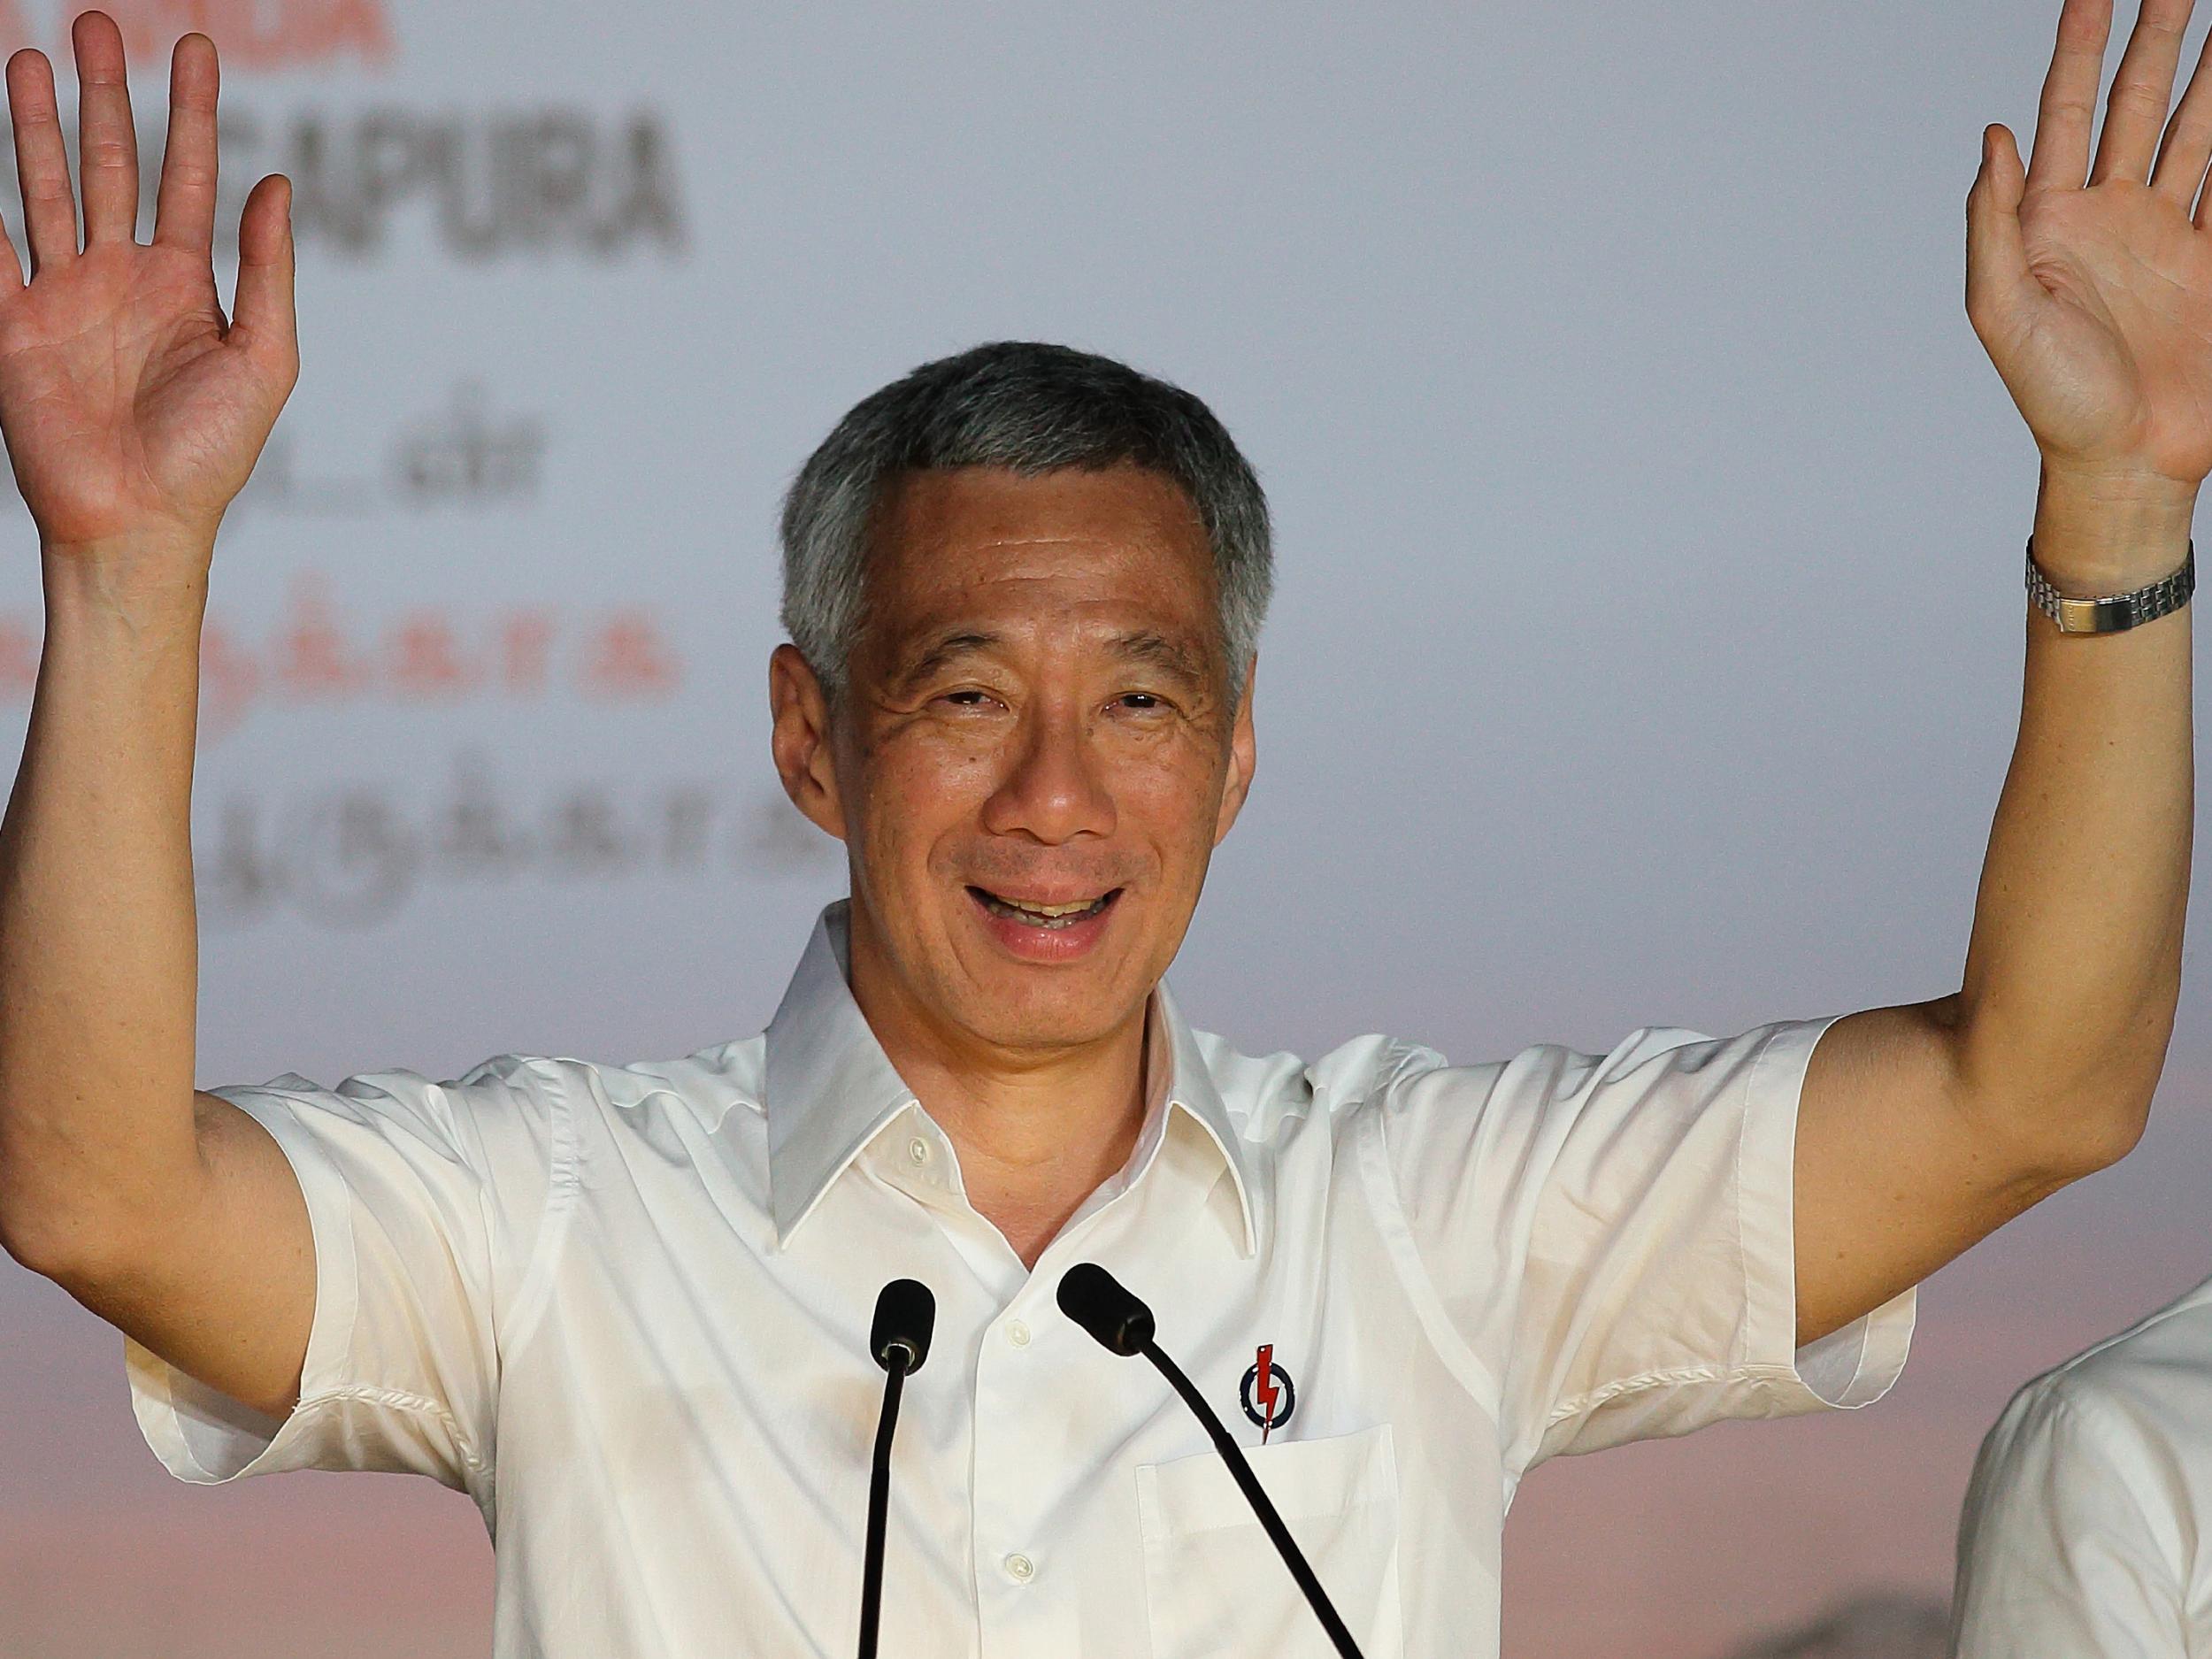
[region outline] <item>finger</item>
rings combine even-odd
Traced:
[[[138,199],[138,165],[123,45],[118,25],[104,12],[88,12],[78,15],[72,30],[79,82],[79,162],[86,246],[135,241]]]
[[[0,257],[0,295],[19,291],[26,280],[19,244],[8,229],[4,214],[0,216],[0,244],[5,245],[6,257]]]
[[[180,37],[173,50],[171,69],[169,116],[153,238],[155,244],[175,246],[198,255],[211,257],[218,183],[217,114],[219,88],[218,55],[212,40],[196,31]]]
[[[1985,128],[1982,166],[1968,196],[1968,246],[1965,306],[1978,334],[1985,341],[2011,332],[2047,295],[2030,268],[2018,211],[2027,184],[2027,173],[2010,131],[2001,124]]]
[[[59,119],[51,66],[42,52],[24,48],[7,59],[6,76],[20,194],[24,207],[30,270],[34,279],[43,265],[73,258],[78,251],[78,225],[76,205]]]
[[[290,215],[292,186],[285,174],[268,174],[253,188],[242,210],[239,235],[239,264],[229,342],[239,345],[273,373],[296,374],[298,362],[294,288],[296,257]]]
[[[2150,180],[2153,190],[2175,202],[2185,212],[2195,200],[2208,164],[2212,165],[2212,35],[2208,36],[2188,84],[2164,134]]]
[[[2115,77],[2090,181],[2093,184],[2116,177],[2143,183],[2147,179],[2154,150],[2172,104],[2174,79],[2193,0],[2141,0],[2137,23]]]
[[[2090,141],[2112,12],[2112,0],[2065,0],[2060,19],[2054,58],[2041,92],[2036,134],[2027,175],[2030,187],[2078,188],[2084,185],[2090,156]]]

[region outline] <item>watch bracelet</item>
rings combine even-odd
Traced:
[[[2187,603],[2194,588],[2193,538],[2181,566],[2169,575],[2125,594],[2094,596],[2071,596],[2060,594],[2035,564],[2032,535],[2027,544],[2026,586],[2033,602],[2065,634],[2092,634],[2124,631],[2179,609]]]

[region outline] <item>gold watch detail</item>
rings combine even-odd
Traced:
[[[2074,597],[2062,595],[2048,582],[2034,561],[2032,536],[2028,542],[2026,584],[2032,600],[2064,634],[2102,634],[2126,630],[2173,611],[2187,603],[2194,588],[2193,539],[2181,566],[2174,573],[2126,594],[2093,597]]]

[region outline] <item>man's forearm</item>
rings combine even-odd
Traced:
[[[21,764],[0,831],[0,1241],[34,1266],[96,1255],[120,1216],[150,1213],[159,1194],[133,1190],[196,1159],[192,1108],[197,958],[188,818],[207,559],[204,551],[162,547],[94,557],[46,551],[47,635]]]
[[[2177,1004],[2192,841],[2193,775],[2190,605],[2120,634],[2069,636],[2031,604],[2020,733],[1995,816],[1978,898],[1956,1029],[1962,1080],[1974,1100],[2005,1114],[2066,1163],[2093,1166],[2132,1145],[2162,1065]],[[2046,472],[2035,518],[2036,559],[2059,590],[2070,595],[2129,591],[2177,569],[2188,549],[2194,491],[2056,478]]]

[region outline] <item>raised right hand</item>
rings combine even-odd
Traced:
[[[211,251],[217,184],[218,57],[211,39],[196,32],[180,38],[173,53],[168,134],[151,245],[137,242],[138,162],[120,31],[106,13],[87,11],[73,20],[73,42],[80,85],[80,149],[84,232],[81,248],[50,63],[28,48],[7,59],[6,81],[31,265],[27,284],[12,260],[0,259],[0,431],[19,486],[48,550],[96,558],[104,549],[155,541],[209,549],[222,514],[248,479],[298,373],[289,180],[273,173],[257,183],[242,209],[234,318],[226,324],[215,283]]]

